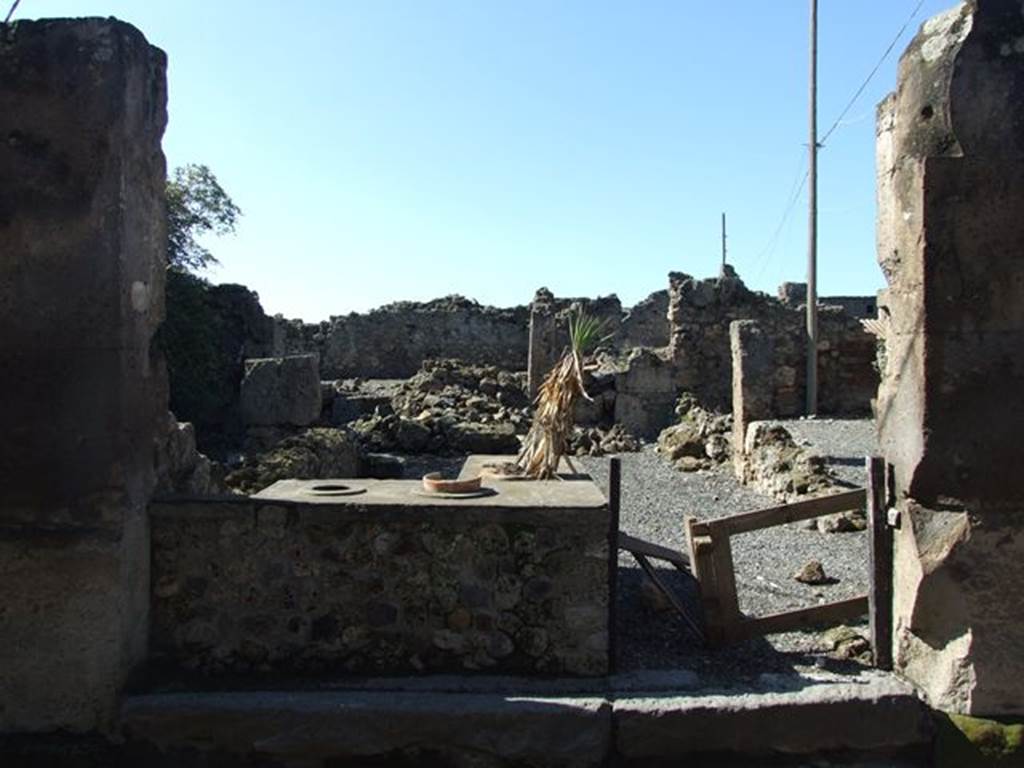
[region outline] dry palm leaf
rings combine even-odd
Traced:
[[[602,336],[605,323],[579,309],[569,317],[570,346],[547,375],[540,387],[535,403],[534,420],[515,463],[527,478],[548,479],[555,476],[560,462],[567,452],[569,438],[573,430],[576,404],[580,398],[592,401],[583,386],[584,356],[610,336]]]

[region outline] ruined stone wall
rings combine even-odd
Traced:
[[[154,661],[208,674],[414,674],[445,671],[561,675],[599,675],[608,672],[607,510],[529,509],[433,506],[423,501],[414,508],[348,505],[321,507],[246,499],[241,501],[162,504],[153,506],[152,650]]]
[[[771,368],[757,384],[769,390],[767,399],[772,411],[757,418],[789,417],[803,413],[806,381],[805,368],[806,343],[804,313],[765,294],[749,290],[729,266],[722,277],[700,280],[681,273],[670,274],[669,309],[672,332],[669,353],[678,373],[679,387],[696,394],[704,405],[727,411],[732,405],[733,360],[729,332],[730,324],[739,320],[756,320],[771,348]],[[875,338],[863,330],[858,321],[838,307],[819,307],[819,413],[834,415],[862,415],[870,412],[870,402],[877,388],[878,376],[872,364],[875,356]]]
[[[303,324],[278,319],[275,355],[317,352],[320,356],[321,373],[326,378],[406,378],[415,374],[427,358],[454,357],[473,364],[499,364],[508,370],[525,370],[527,363],[528,331],[528,311],[523,307],[503,309],[484,306],[456,295],[425,303],[399,302],[366,313],[341,316],[319,324]]]
[[[528,390],[531,398],[535,396],[544,378],[570,345],[569,328],[570,315],[574,308],[578,308],[600,321],[606,335],[610,337],[607,344],[615,345],[622,326],[623,313],[621,303],[615,294],[595,299],[579,298],[557,298],[546,288],[539,288],[530,306],[528,364]],[[641,320],[637,320],[636,328],[639,333]]]
[[[878,313],[878,304],[876,296],[818,296],[818,304],[822,306],[839,307],[845,310],[847,314],[855,318],[862,319],[875,318]],[[802,282],[784,282],[779,286],[778,297],[785,305],[795,308],[801,305],[806,305],[807,289],[807,284]]]
[[[315,353],[319,355],[324,378],[408,378],[418,371],[424,360],[444,357],[460,359],[470,364],[498,365],[507,370],[527,370],[530,351],[530,307],[493,308],[455,295],[426,303],[400,302],[363,313],[354,313],[313,324],[276,317],[269,353],[275,356]],[[633,346],[664,346],[668,341],[667,292],[658,291],[626,312],[616,296],[595,298],[554,298],[545,288],[538,292],[539,302],[555,315],[555,323],[542,348],[535,346],[533,353],[551,364],[566,345],[567,310],[575,302],[605,321],[612,345],[623,349]]]
[[[109,728],[116,714],[118,693],[129,672],[146,655],[149,558],[146,508],[155,479],[155,439],[166,432],[167,398],[165,369],[153,341],[163,317],[166,234],[164,206],[165,165],[160,143],[166,120],[165,56],[132,27],[110,19],[20,21],[0,33],[0,299],[0,421],[4,426],[0,461],[0,732]]]
[[[618,348],[623,349],[640,346],[652,348],[662,348],[667,346],[669,342],[668,306],[669,298],[667,290],[660,290],[653,293],[628,310],[623,317],[616,333],[615,342]]]
[[[1019,716],[1024,710],[1024,483],[1021,442],[1024,425],[1024,187],[1024,18],[1019,1],[975,0],[927,21],[901,58],[898,89],[879,106],[877,129],[878,193],[878,258],[889,284],[885,336],[885,375],[877,398],[880,445],[894,477],[893,503],[901,514],[895,537],[895,663],[898,670],[917,684],[933,706],[970,714]]]

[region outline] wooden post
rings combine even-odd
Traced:
[[[891,670],[893,666],[892,634],[893,630],[893,536],[889,526],[886,503],[887,493],[886,467],[882,458],[869,456],[866,460],[869,489],[867,500],[870,564],[869,613],[871,642],[874,650],[875,664],[880,669]]]
[[[729,534],[715,535],[708,524],[689,516],[686,520],[687,538],[690,548],[691,566],[699,584],[705,622],[705,637],[709,647],[718,647],[737,637],[741,620],[739,611]]]
[[[695,517],[688,516],[685,521],[691,566],[693,573],[698,583],[704,623],[704,635],[707,645],[712,648],[721,646],[724,642],[724,630],[719,607],[716,584],[714,580],[714,565],[711,557],[712,549],[711,538],[706,529]]]
[[[610,516],[608,546],[609,550],[608,557],[608,640],[609,674],[614,674],[617,670],[618,651],[617,634],[618,565],[621,493],[621,458],[612,456],[609,461],[608,484],[608,500]]]
[[[712,550],[711,555],[715,571],[719,613],[723,629],[723,641],[729,643],[738,639],[741,616],[739,609],[734,567],[729,534],[720,536],[711,536]]]

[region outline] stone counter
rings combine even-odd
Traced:
[[[461,671],[481,671],[541,675],[602,675],[608,673],[608,542],[610,517],[604,496],[590,480],[492,483],[489,496],[467,500],[421,496],[418,481],[345,480],[339,481],[281,481],[252,498],[165,501],[152,505],[152,599],[151,648],[153,661],[207,674],[362,674],[383,675]],[[322,484],[345,484],[355,495],[322,495],[311,488]]]

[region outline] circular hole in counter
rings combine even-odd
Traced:
[[[366,488],[354,487],[338,483],[325,483],[314,485],[309,487],[306,492],[313,495],[324,496],[339,496],[360,494],[366,492]]]

